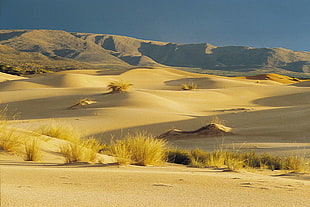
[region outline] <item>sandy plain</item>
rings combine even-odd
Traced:
[[[225,149],[254,150],[259,153],[267,152],[277,155],[285,155],[298,154],[310,159],[310,81],[304,81],[299,83],[274,75],[266,80],[242,79],[190,73],[166,68],[138,68],[120,73],[92,70],[65,71],[39,77],[23,78],[4,74],[0,74],[0,100],[2,105],[8,105],[10,111],[20,112],[18,120],[9,121],[11,126],[30,131],[45,123],[49,123],[51,119],[61,123],[72,125],[84,136],[93,136],[108,144],[112,137],[122,139],[129,133],[133,133],[138,130],[144,130],[157,136],[173,128],[185,130],[195,130],[207,124],[215,117],[225,121],[225,125],[233,129],[234,135],[218,137],[191,136],[169,140],[170,146],[188,149],[199,148],[210,151],[220,144],[224,144]],[[284,172],[274,172],[256,171],[224,172],[220,170],[189,168],[183,166],[168,164],[161,167],[140,167],[130,166],[124,167],[114,166],[112,158],[106,157],[105,164],[86,165],[82,164],[64,165],[64,158],[57,153],[57,146],[61,140],[51,138],[42,145],[43,155],[41,162],[26,162],[20,157],[1,151],[1,206],[8,206],[307,206],[310,202],[310,183],[308,174],[290,174],[278,176]],[[114,80],[122,80],[134,84],[126,93],[110,94],[105,85]],[[93,104],[72,110],[67,109],[85,97],[97,101]],[[194,81],[198,86],[197,90],[183,91],[180,85]]]

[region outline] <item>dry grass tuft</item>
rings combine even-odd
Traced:
[[[96,139],[92,138],[88,138],[90,139],[82,140],[77,141],[79,142],[69,143],[65,144],[60,147],[60,152],[65,158],[65,162],[67,163],[80,162],[95,162],[97,158],[97,154],[102,148],[102,146]]]
[[[0,129],[1,132],[0,137],[0,149],[10,152],[15,152],[19,151],[19,150],[23,144],[23,139],[20,134],[17,133],[15,129],[6,127],[7,126],[1,126]]]
[[[127,91],[129,87],[133,85],[134,84],[127,83],[121,80],[119,81],[113,81],[109,83],[107,87],[108,87],[109,90],[112,90],[112,93],[121,93]]]
[[[83,153],[82,148],[81,146],[73,143],[67,143],[69,144],[65,144],[60,147],[60,152],[65,158],[65,162],[68,163],[83,161],[84,161],[84,157]]]
[[[61,124],[63,123],[58,123],[54,121],[51,121],[49,124],[43,125],[39,127],[36,131],[41,134],[44,135],[48,136],[65,140],[73,142],[78,142],[80,139],[80,135],[72,126]]]
[[[73,143],[69,143],[60,147],[60,153],[65,157],[65,161],[66,163],[81,162],[95,162],[95,161],[97,157],[97,152],[92,149],[86,147],[81,144]]]
[[[25,143],[25,156],[24,160],[27,161],[39,161],[41,157],[41,156],[38,140],[36,139],[31,140],[33,141],[29,141]]]
[[[116,156],[118,163],[122,165],[127,164],[131,164],[143,166],[152,165],[159,165],[163,164],[166,160],[166,147],[167,143],[166,140],[153,138],[153,137],[147,134],[139,132],[134,135],[130,135],[124,140],[118,140],[110,146],[110,150],[112,155]]]
[[[197,89],[197,84],[196,84],[192,82],[189,83],[183,84],[182,85],[182,89],[185,90],[192,90]]]

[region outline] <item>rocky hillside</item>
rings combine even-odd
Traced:
[[[281,48],[253,48],[241,46],[237,46],[219,47],[208,44],[180,44],[141,40],[123,36],[99,34],[71,33],[63,31],[51,30],[0,30],[0,64],[7,64],[23,68],[59,70],[87,68],[91,69],[96,68],[130,68],[134,66],[166,66],[181,67],[190,69],[195,68],[201,72],[206,71],[223,71],[241,73],[253,73],[272,72],[286,74],[300,75],[310,73],[310,52],[297,52]]]

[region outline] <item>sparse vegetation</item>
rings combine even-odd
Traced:
[[[272,170],[281,170],[296,171],[296,172],[304,170],[306,165],[304,158],[296,156],[290,156],[284,157],[276,156],[269,154],[265,154],[259,155],[252,151],[250,152],[236,152],[230,151],[216,150],[212,152],[206,152],[199,149],[195,149],[191,151],[181,150],[170,150],[168,153],[168,161],[174,163],[183,164],[188,165],[194,167],[207,167],[226,168],[232,170],[237,170],[243,168],[264,168]]]
[[[0,149],[10,152],[15,152],[22,146],[22,142],[23,140],[19,134],[13,129],[9,129],[9,128],[5,126],[1,126],[0,131],[1,129],[0,140]]]
[[[82,146],[74,143],[67,143],[60,147],[60,152],[65,158],[65,162],[68,163],[84,161],[88,161],[90,160],[86,160],[86,157],[84,153],[85,153]]]
[[[51,71],[43,69],[35,68],[37,69],[25,69],[17,67],[11,66],[4,64],[0,64],[0,72],[7,73],[9,74],[21,76],[26,75],[35,74],[50,73]]]
[[[110,150],[111,154],[117,157],[118,163],[122,165],[126,164],[143,165],[141,166],[152,165],[158,165],[163,164],[166,160],[166,146],[167,142],[165,140],[153,138],[152,136],[140,132],[132,136],[130,135],[124,140],[118,140],[110,146]]]
[[[65,140],[73,142],[78,142],[80,139],[80,135],[72,126],[63,124],[62,123],[58,123],[54,121],[51,121],[50,123],[40,126],[36,131],[41,134],[44,135],[48,136]]]
[[[100,143],[95,139],[91,138],[86,140],[80,140],[79,142],[63,144],[60,148],[60,152],[65,158],[65,162],[67,163],[80,162],[95,162],[96,158],[97,158],[97,154],[102,147]]]
[[[4,150],[10,152],[15,152],[19,150],[22,145],[23,140],[20,134],[16,132],[16,129],[12,128],[11,128],[7,125],[8,120],[12,117],[9,115],[8,114],[8,107],[6,106],[0,108],[0,150]]]
[[[123,82],[125,81],[119,80],[121,81],[113,81],[109,83],[107,87],[108,87],[109,90],[112,90],[112,93],[121,93],[127,91],[129,87],[133,85],[134,84]]]
[[[36,139],[31,140],[33,141],[29,141],[25,143],[25,161],[39,161],[41,157],[41,156],[38,140]]]
[[[192,90],[197,89],[197,84],[196,84],[192,82],[189,83],[183,84],[182,85],[182,89],[185,90]]]
[[[82,140],[80,134],[71,126],[65,125],[52,121],[51,123],[41,126],[36,130],[41,134],[68,141],[69,142],[60,146],[60,152],[65,158],[65,163],[80,162],[95,162],[97,157],[97,153],[102,149],[102,145],[94,138],[90,138]]]
[[[214,124],[225,125],[226,121],[221,119],[217,116],[213,117],[212,116],[212,121],[211,119],[210,124]]]

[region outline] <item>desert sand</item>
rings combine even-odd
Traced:
[[[168,140],[170,145],[174,147],[189,149],[199,148],[210,151],[220,144],[226,149],[253,150],[260,153],[266,152],[278,155],[287,155],[298,154],[310,159],[310,94],[309,81],[300,82],[288,81],[277,81],[278,77],[260,80],[254,79],[224,77],[191,73],[167,68],[138,68],[119,73],[90,70],[75,70],[59,72],[37,77],[22,78],[0,73],[0,101],[2,105],[7,105],[10,112],[19,112],[19,119],[9,121],[10,126],[27,131],[32,131],[39,126],[52,120],[75,127],[85,137],[92,136],[103,142],[109,143],[112,137],[122,139],[129,133],[144,130],[156,136],[175,128],[188,131],[195,130],[209,123],[216,117],[224,122],[226,126],[232,128],[233,134],[221,137],[213,137],[200,135]],[[310,185],[309,174],[289,174],[285,176],[276,176],[284,172],[253,171],[225,172],[220,170],[189,168],[183,166],[168,164],[161,167],[138,167],[134,166],[120,167],[113,164],[113,158],[105,157],[105,164],[76,164],[64,165],[64,158],[57,153],[60,140],[49,137],[42,146],[44,152],[41,162],[25,162],[21,157],[1,151],[1,206],[8,206],[307,206],[310,202]],[[106,87],[110,81],[123,80],[134,85],[125,93],[111,94]],[[70,109],[73,105],[85,98],[96,101],[92,104]],[[196,90],[182,91],[181,84],[193,82],[199,86]]]

